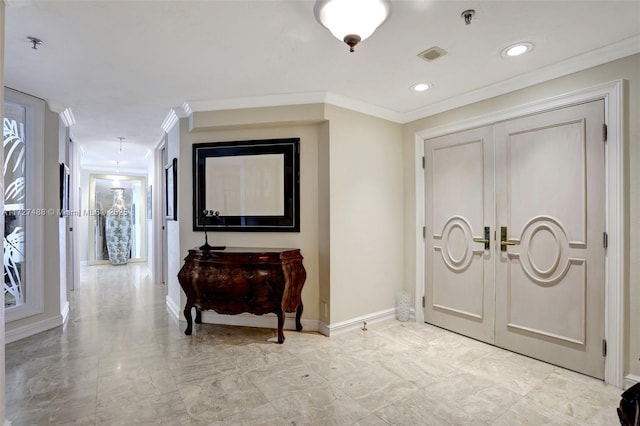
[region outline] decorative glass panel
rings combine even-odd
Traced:
[[[25,231],[26,217],[29,213],[25,207],[26,192],[25,188],[26,148],[26,122],[27,112],[26,107],[12,102],[4,102],[3,132],[4,162],[3,170],[5,187],[4,200],[5,205],[4,248],[4,289],[5,307],[20,306],[25,302],[24,274],[25,246]]]

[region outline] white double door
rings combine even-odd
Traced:
[[[425,141],[426,245],[425,321],[482,341],[599,378],[604,378],[603,340],[604,336],[604,205],[605,195],[604,144],[602,134],[604,119],[604,101],[595,101],[553,111],[502,122],[489,126]]]

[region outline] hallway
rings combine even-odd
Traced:
[[[460,425],[479,424],[502,425],[619,425],[615,410],[622,391],[602,382],[471,340],[425,324],[388,322],[329,338],[313,333],[287,331],[284,345],[275,344],[275,330],[201,324],[195,327],[193,336],[183,335],[184,323],[179,324],[166,311],[164,286],[151,284],[146,274],[147,264],[137,263],[124,266],[94,266],[82,268],[80,288],[71,294],[71,312],[66,325],[6,346],[6,414],[12,425],[130,425],[134,424],[197,425]]]

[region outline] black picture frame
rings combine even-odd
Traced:
[[[300,137],[280,139],[250,140],[198,143],[193,145],[193,231],[262,232],[300,232]],[[276,177],[272,180],[278,182],[263,195],[250,199],[251,203],[260,204],[261,196],[271,207],[264,209],[270,212],[272,208],[279,213],[259,213],[260,207],[253,211],[230,208],[228,213],[223,206],[206,205],[206,199],[214,199],[219,201],[219,197],[212,196],[212,191],[218,194],[228,191],[241,199],[234,202],[239,206],[248,205],[239,193],[253,192],[244,179],[241,183],[235,181],[235,173],[245,176],[248,170],[260,177],[263,171],[267,176]],[[224,168],[229,168],[232,172],[224,175],[224,182],[212,176]],[[259,178],[254,177],[253,182],[260,182]],[[236,163],[242,163],[234,169]],[[269,193],[276,196],[269,198]]]
[[[64,163],[60,163],[59,167],[60,187],[60,207],[59,216],[62,217],[66,216],[68,214],[70,206],[69,194],[70,180],[70,170],[68,166]]]
[[[177,210],[177,158],[173,158],[171,162],[165,168],[165,186],[166,214],[167,220],[171,220],[178,221]]]

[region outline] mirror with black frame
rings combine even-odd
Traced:
[[[194,208],[193,231],[296,232],[300,232],[299,138],[288,139],[276,139],[199,143],[193,145],[193,192]]]

